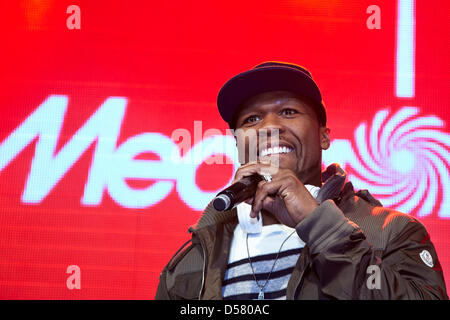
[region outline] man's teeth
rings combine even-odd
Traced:
[[[288,153],[294,150],[288,147],[274,147],[272,148],[267,148],[262,150],[260,154],[261,157],[274,154]]]

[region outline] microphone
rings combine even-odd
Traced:
[[[218,211],[224,211],[229,210],[238,204],[253,196],[255,194],[258,183],[264,179],[261,175],[254,175],[245,177],[241,179],[217,194],[213,200],[213,204],[214,208]]]

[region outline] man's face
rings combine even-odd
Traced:
[[[291,93],[283,91],[273,91],[260,94],[252,98],[238,110],[235,125],[236,135],[242,134],[248,137],[258,137],[255,143],[258,161],[274,163],[275,158],[280,168],[291,169],[304,184],[320,184],[321,164],[321,150],[329,147],[330,142],[328,134],[330,129],[320,126],[315,112],[308,104]],[[250,139],[237,139],[239,157],[247,162],[252,159],[249,153],[252,153]],[[272,145],[277,145],[282,148],[272,149],[272,154],[266,154]]]

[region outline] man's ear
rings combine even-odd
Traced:
[[[330,146],[330,139],[329,135],[330,133],[330,129],[324,126],[319,127],[320,143],[321,147],[323,150],[327,150]]]

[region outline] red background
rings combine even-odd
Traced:
[[[332,139],[352,139],[355,128],[362,122],[370,122],[378,110],[388,108],[394,112],[405,106],[418,106],[422,115],[433,114],[447,122],[449,118],[448,14],[450,7],[448,1],[416,2],[416,22],[415,97],[408,99],[395,97],[396,1],[200,1],[194,3],[189,1],[47,1],[15,1],[2,4],[0,27],[2,38],[0,86],[0,144],[51,94],[67,95],[69,101],[57,147],[58,152],[109,96],[127,97],[128,101],[117,145],[142,132],[159,132],[169,137],[176,128],[185,128],[193,133],[195,120],[202,120],[203,132],[210,128],[218,128],[225,134],[226,125],[219,116],[215,102],[218,90],[229,77],[267,60],[287,61],[306,66],[312,73],[322,91],[327,110]],[[105,192],[100,205],[87,207],[80,202],[95,149],[94,142],[45,198],[37,204],[24,204],[21,198],[36,148],[36,139],[0,172],[0,299],[152,299],[155,295],[159,273],[179,246],[190,237],[186,229],[197,220],[202,212],[192,210],[180,199],[175,188],[158,204],[142,209],[123,208]],[[446,277],[450,275],[449,220],[433,214],[420,219],[426,226],[437,249]],[[217,190],[227,182],[232,173],[232,165],[203,165],[197,173],[197,185],[206,190]],[[66,26],[67,6],[77,4],[81,10],[81,30],[69,30]],[[375,3],[381,8],[381,30],[368,30],[366,7]],[[81,289],[68,290],[66,267],[77,264],[81,270]],[[142,188],[155,181],[128,181],[134,188]],[[447,123],[442,131],[449,132]]]

